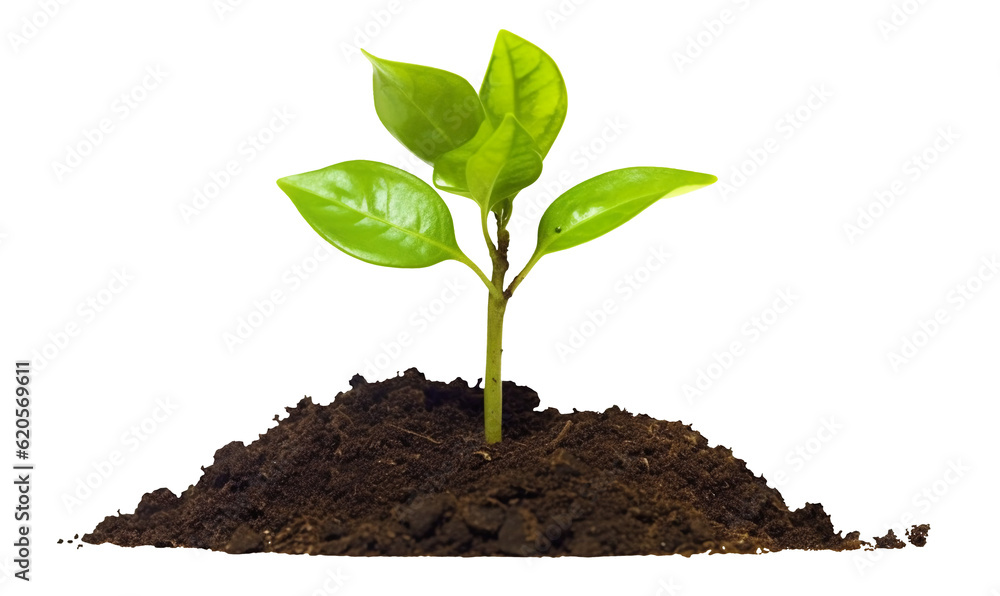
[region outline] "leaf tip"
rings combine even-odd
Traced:
[[[276,182],[277,186],[287,195],[292,196],[292,189],[294,189],[296,185],[293,183],[293,179],[298,177],[296,175],[292,175],[279,178]]]
[[[693,187],[692,190],[709,186],[717,182],[718,181],[718,177],[714,175],[700,172],[686,171],[688,182],[685,186]]]
[[[382,60],[366,51],[364,48],[358,48],[361,53],[369,62],[374,68],[378,68]]]
[[[516,34],[508,30],[504,29],[500,29],[498,32],[497,39],[500,40],[527,41],[522,38]]]

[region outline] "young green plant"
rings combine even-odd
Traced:
[[[420,159],[433,167],[433,183],[437,188],[473,200],[479,206],[482,231],[493,267],[488,276],[458,247],[450,210],[434,188],[414,175],[384,163],[360,160],[344,162],[318,170],[278,179],[278,184],[311,227],[332,245],[351,256],[376,265],[404,268],[427,267],[450,259],[465,264],[481,279],[488,290],[486,364],[484,379],[485,440],[490,444],[501,440],[502,387],[501,382],[502,329],[506,307],[516,289],[543,256],[582,244],[617,228],[660,199],[687,193],[717,181],[713,175],[659,167],[634,167],[603,173],[568,190],[551,203],[539,221],[536,249],[522,270],[505,286],[508,269],[509,223],[516,195],[540,177],[543,161],[561,129],[567,113],[567,91],[561,74],[553,59],[535,45],[503,29],[498,36],[479,93],[463,77],[440,69],[381,59],[365,53],[374,70],[374,104],[378,117],[390,134]],[[495,238],[490,232],[489,215],[495,218]]]

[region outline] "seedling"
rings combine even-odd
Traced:
[[[388,131],[416,156],[433,167],[433,184],[439,189],[474,200],[480,208],[482,231],[492,264],[492,274],[488,277],[457,245],[451,212],[436,190],[416,176],[384,163],[360,160],[344,162],[314,171],[282,178],[277,183],[316,232],[339,250],[366,262],[387,267],[418,268],[453,259],[468,266],[488,288],[486,364],[484,379],[485,439],[490,444],[501,440],[502,387],[501,382],[502,329],[506,306],[520,284],[543,256],[588,242],[620,226],[658,200],[683,194],[716,182],[715,175],[658,167],[632,167],[603,173],[568,190],[550,204],[539,221],[536,249],[522,270],[504,287],[508,267],[509,223],[516,194],[540,178],[543,160],[557,137],[567,114],[567,91],[561,74],[553,59],[535,45],[509,32],[500,30],[479,94],[464,78],[445,70],[381,59],[364,52],[374,69],[374,101],[377,115]],[[495,217],[495,241],[490,232],[489,214]]]

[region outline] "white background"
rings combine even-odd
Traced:
[[[712,594],[750,587],[782,594],[902,591],[997,594],[1000,574],[988,570],[996,530],[999,276],[970,285],[979,291],[962,303],[951,293],[980,273],[982,260],[1000,256],[1000,212],[996,190],[999,6],[994,2],[843,1],[583,2],[384,0],[352,3],[246,1],[220,14],[220,2],[67,2],[48,18],[35,0],[8,0],[2,9],[3,195],[0,211],[0,365],[9,369],[3,389],[12,395],[14,360],[41,354],[33,380],[33,582],[9,578],[14,533],[12,475],[0,493],[0,592],[51,594],[74,588],[113,594],[177,594],[216,587],[232,593],[332,594],[411,593],[513,594],[544,593]],[[480,84],[497,29],[507,28],[548,50],[567,79],[571,108],[540,182],[517,198],[512,253],[515,269],[531,254],[538,212],[566,185],[621,166],[658,165],[715,173],[719,185],[661,203],[598,242],[542,259],[507,310],[504,377],[537,389],[545,406],[602,410],[611,406],[687,422],[776,483],[791,507],[821,501],[839,529],[870,537],[912,519],[933,524],[928,547],[876,553],[782,553],[771,555],[556,560],[346,559],[57,545],[118,510],[132,511],[143,493],[165,485],[178,493],[196,481],[216,449],[233,440],[251,441],[304,394],[328,403],[368,361],[386,363],[369,380],[416,366],[435,380],[482,376],[486,291],[468,270],[453,262],[413,271],[375,268],[336,252],[314,269],[311,256],[320,243],[273,180],[357,157],[385,161],[428,175],[381,126],[373,110],[368,63],[344,50],[367,28],[365,48],[382,57],[442,67]],[[485,266],[474,204],[448,196],[464,250]],[[894,368],[889,357],[939,310],[948,318],[906,364]],[[81,163],[60,177],[53,168],[105,119],[112,125]],[[181,212],[230,160],[240,169],[197,215]],[[727,371],[709,367],[735,340],[744,347]],[[776,317],[766,311],[781,289],[795,295],[792,307]],[[716,377],[702,396],[684,399],[702,370]],[[672,255],[655,273],[641,270],[651,249]],[[898,181],[906,190],[882,209],[875,196]],[[277,289],[285,299],[265,316],[252,314]],[[585,324],[607,299],[616,310],[600,325]],[[258,325],[236,346],[224,341],[250,319]],[[722,192],[740,166],[752,172],[735,192]],[[464,289],[440,312],[444,289],[455,279]],[[80,331],[61,347],[48,346],[69,323]],[[91,475],[117,451],[121,456],[106,479]],[[755,340],[748,332],[756,316],[772,323]],[[403,331],[413,339],[400,353],[389,344]],[[761,166],[746,161],[766,145],[773,150]],[[14,435],[8,400],[0,436]],[[158,399],[173,409],[154,424]],[[4,467],[14,464],[13,445],[5,440]],[[294,115],[287,126],[272,118],[274,109]],[[112,279],[121,271],[132,278],[124,289]],[[641,278],[630,296],[615,288]],[[422,325],[422,307],[441,313]],[[954,137],[932,149],[941,129]],[[262,147],[250,160],[249,135]],[[107,302],[90,314],[89,299]]]

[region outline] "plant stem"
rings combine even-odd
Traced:
[[[484,384],[484,408],[485,436],[487,443],[495,443],[500,441],[502,437],[502,390],[501,379],[502,333],[503,319],[507,302],[506,298],[498,299],[490,295],[488,304],[487,327],[487,343],[486,366]]]
[[[484,208],[481,213],[482,232],[489,251],[490,258],[495,261],[497,257],[496,248],[490,236],[488,228],[488,222],[487,222],[489,211]]]
[[[496,286],[475,263],[463,255],[461,255],[462,258],[456,257],[456,260],[466,265],[483,281],[490,293],[490,297],[499,297],[503,295],[502,286]]]
[[[484,382],[484,412],[485,436],[487,443],[496,443],[502,439],[502,395],[501,372],[502,346],[502,330],[504,314],[509,297],[501,292],[496,293],[491,292],[488,299],[486,368]],[[501,215],[497,213],[497,242],[496,249],[493,253],[493,266],[492,285],[497,288],[503,288],[504,278],[509,265],[507,258],[507,251],[509,243],[509,235]]]
[[[509,286],[504,292],[505,297],[509,299],[517,288],[541,257],[542,256],[535,253],[521,272],[514,278]]]

